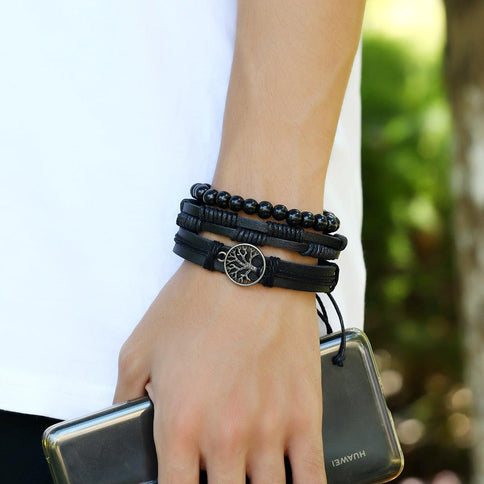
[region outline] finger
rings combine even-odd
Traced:
[[[248,463],[247,468],[247,472],[250,478],[251,484],[286,484],[286,478],[284,462],[284,447],[276,448],[272,447],[267,449],[260,449],[252,453],[253,456]]]
[[[246,468],[247,440],[249,427],[245,424],[241,425],[239,419],[231,422],[227,422],[223,427],[217,430],[212,426],[209,439],[205,441],[201,449],[201,459],[206,470],[208,479],[208,484],[244,484],[246,481]]]
[[[120,352],[118,360],[118,378],[114,396],[113,403],[118,403],[137,398],[146,394],[145,387],[149,379],[149,366],[146,358],[140,358],[139,353],[135,354],[123,348]]]
[[[288,445],[288,452],[292,473],[292,482],[295,484],[324,484],[327,482],[324,464],[324,459],[322,437],[321,431],[311,436],[301,434],[292,438]]]
[[[159,403],[154,406],[154,439],[158,463],[158,484],[199,484],[200,467],[199,458],[199,449],[197,441],[195,437],[196,427],[190,424],[190,420],[182,418],[181,413],[170,419],[161,417],[162,410]]]
[[[275,405],[271,405],[270,411],[262,412],[257,422],[257,428],[255,432],[250,450],[247,456],[247,474],[249,475],[251,484],[282,484],[286,483],[286,477],[284,457],[286,436],[285,438],[286,419],[282,410]]]
[[[146,385],[146,389],[154,405],[153,432],[158,462],[158,484],[199,484],[200,466],[200,453],[198,439],[201,418],[200,413],[189,406],[179,404],[175,401],[161,398],[159,392],[155,391],[154,385],[150,382]]]
[[[194,447],[190,448],[179,446],[169,440],[161,440],[157,439],[155,442],[158,462],[158,484],[199,484],[199,477],[200,473],[199,464],[199,457],[198,448]]]
[[[208,480],[208,484],[246,484],[246,465],[245,452],[241,452],[235,455],[229,455],[225,453],[215,456],[209,457],[205,457],[205,464]]]

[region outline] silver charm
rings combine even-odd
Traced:
[[[217,259],[224,264],[224,270],[229,279],[236,284],[244,286],[250,286],[259,282],[264,275],[266,268],[266,261],[262,252],[254,245],[245,243],[241,243],[232,247],[226,252],[219,252]]]

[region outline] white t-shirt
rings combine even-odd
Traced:
[[[0,409],[69,419],[110,405],[117,377],[117,357],[120,348],[165,282],[182,262],[172,251],[179,200],[187,196],[191,183],[211,180],[219,150],[223,115],[232,59],[236,20],[236,0],[117,2],[82,1],[72,2],[24,0],[0,3]],[[365,273],[360,238],[362,211],[360,164],[360,56],[358,52],[347,91],[327,177],[325,205],[342,219],[341,232],[349,238],[348,249],[340,256],[340,283],[334,293],[349,326],[362,327]]]

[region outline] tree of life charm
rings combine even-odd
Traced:
[[[251,244],[241,243],[232,247],[225,253],[220,253],[218,257],[223,256],[224,270],[227,276],[235,283],[239,285],[246,286],[254,285],[260,281],[265,273],[266,265],[266,261],[264,255],[258,248]]]

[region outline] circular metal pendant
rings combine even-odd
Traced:
[[[241,243],[230,248],[227,252],[223,260],[225,273],[229,277],[231,281],[239,285],[246,286],[250,286],[259,282],[264,275],[266,268],[266,261],[264,255],[256,246],[245,243]]]

